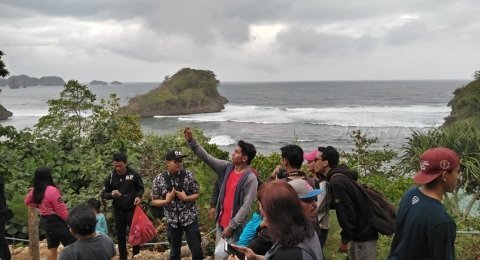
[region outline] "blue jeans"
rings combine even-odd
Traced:
[[[170,253],[170,260],[181,260],[181,254],[182,236],[184,232],[186,237],[189,248],[192,253],[192,260],[199,260],[203,259],[203,254],[201,244],[201,237],[199,229],[198,219],[191,224],[185,227],[179,226],[177,228],[173,228],[169,223],[167,226],[167,237],[171,248]]]

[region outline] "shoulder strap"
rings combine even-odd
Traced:
[[[333,178],[338,176],[341,177],[347,178],[355,182],[357,181],[355,181],[351,178],[344,174],[340,172],[335,172],[330,176],[330,180]]]
[[[184,189],[184,182],[186,174],[186,173],[185,169],[181,169],[178,176],[178,187],[175,188],[179,190],[177,191],[183,191]],[[169,191],[171,191],[173,187],[172,181],[170,175],[167,173],[169,172],[165,172],[161,174],[164,179],[167,187],[168,192]]]
[[[307,181],[308,185],[309,183],[311,187],[315,189],[319,189],[320,187],[319,183],[320,184],[319,180],[318,180],[314,178],[309,177],[305,177],[304,180]]]
[[[170,192],[172,189],[173,188],[170,175],[169,176],[168,172],[163,172],[162,175],[163,179],[164,178],[167,188],[167,192]]]
[[[313,260],[317,260],[317,258],[315,254],[311,248],[307,245],[305,243],[301,242],[302,243],[297,244],[295,247],[299,248],[305,251],[311,256]]]
[[[186,174],[186,170],[183,168],[182,168],[179,173],[178,179],[179,183],[178,181],[178,187],[183,191],[185,191],[184,184],[184,182]]]

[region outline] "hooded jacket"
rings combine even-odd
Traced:
[[[256,197],[258,182],[255,174],[250,167],[247,170],[240,179],[234,192],[233,209],[232,216],[229,225],[234,231],[234,237],[237,241],[248,219],[247,218]],[[216,208],[216,222],[218,222],[223,209],[223,201],[225,196],[228,177],[234,168],[234,163],[227,161],[218,159],[208,154],[206,150],[197,143],[195,139],[191,139],[188,143],[193,152],[212,169],[214,170],[217,175],[217,180],[219,187],[219,191]]]
[[[110,200],[108,199],[113,199],[113,205],[115,210],[129,210],[134,208],[134,201],[136,197],[142,198],[144,191],[144,185],[140,175],[131,167],[127,166],[126,173],[122,175],[117,174],[114,169],[105,179],[104,184],[104,189],[102,194],[103,199]],[[113,190],[117,190],[123,195],[118,198],[113,198],[111,194]]]
[[[327,178],[329,182],[329,189],[331,192],[331,207],[336,210],[337,217],[339,224],[342,229],[340,234],[343,243],[347,243],[351,241],[356,241],[358,242],[376,240],[378,239],[378,234],[368,222],[369,214],[367,207],[364,206],[366,202],[363,194],[354,182],[358,181],[358,173],[345,167],[338,167],[330,170],[327,175]],[[350,178],[335,177],[336,174],[342,174]]]

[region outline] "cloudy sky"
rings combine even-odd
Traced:
[[[170,0],[0,0],[0,49],[7,54],[3,58],[12,75],[25,74],[36,77],[58,75],[65,79],[119,81],[160,81],[184,67],[212,70],[221,81],[345,80],[426,79],[471,79],[473,72],[480,69],[480,0],[244,0]]]

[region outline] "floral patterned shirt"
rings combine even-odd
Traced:
[[[164,214],[168,223],[174,228],[181,226],[188,226],[197,220],[198,210],[194,201],[182,201],[175,197],[172,202],[164,206]],[[179,177],[180,173],[174,174],[166,173],[170,175],[171,186],[178,190],[180,188],[188,195],[199,193],[200,188],[198,183],[190,171],[185,171],[183,183],[183,187],[179,187]],[[162,174],[157,175],[153,181],[152,195],[152,199],[165,199],[167,192],[167,184],[162,172]]]

